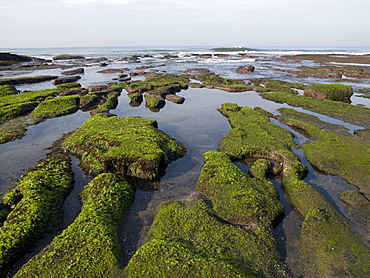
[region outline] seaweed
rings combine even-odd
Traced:
[[[35,121],[39,121],[48,118],[52,118],[56,117],[70,114],[76,112],[79,108],[80,96],[72,95],[63,96],[46,100],[42,102],[30,113],[30,117]]]
[[[173,139],[158,129],[156,121],[135,117],[120,118],[116,116],[112,117],[103,117],[99,115],[95,115],[89,119],[79,128],[68,135],[65,139],[63,145],[66,150],[73,155],[81,159],[81,165],[88,174],[95,176],[104,172],[113,172],[141,180],[155,181],[159,178],[164,167],[171,161],[185,154],[185,147],[179,142]]]
[[[259,116],[254,113],[252,109],[245,109],[234,104],[224,104],[221,110],[228,118],[233,128],[224,139],[227,143],[221,143],[222,149],[238,159],[248,156],[258,156],[269,159],[273,157],[281,158],[283,163],[282,180],[284,189],[288,194],[293,205],[304,219],[302,226],[299,244],[307,267],[311,275],[326,277],[369,277],[370,261],[370,249],[364,244],[362,240],[351,228],[347,220],[341,216],[323,195],[303,180],[307,172],[307,166],[301,163],[295,155],[290,151],[292,140],[285,141],[280,135],[286,133],[272,129],[264,113]],[[345,145],[342,141],[355,139],[320,130],[308,124],[291,119],[286,119],[284,123],[292,123],[310,133],[315,140],[322,140],[328,145],[323,149],[316,149],[315,154],[319,161],[331,163],[328,157],[322,158],[325,152],[330,148],[330,155],[334,155],[336,147],[341,147]],[[354,149],[352,144],[351,150],[347,150],[347,156]],[[286,130],[276,125],[276,129]],[[235,145],[231,145],[234,137]],[[304,148],[311,145],[305,143]],[[263,142],[262,147],[259,142]],[[269,144],[268,148],[264,144]]]
[[[208,198],[211,200],[215,211],[219,217],[231,223],[245,225],[252,224],[269,226],[276,223],[283,213],[283,207],[279,201],[277,193],[272,183],[266,180],[266,175],[260,172],[259,178],[254,178],[243,173],[231,160],[226,154],[220,152],[212,151],[204,154],[206,162],[202,170],[197,183],[197,189]],[[261,166],[260,161],[254,165],[254,173],[258,172],[257,168]]]
[[[283,271],[279,264],[279,257],[271,230],[263,226],[247,229],[220,221],[208,202],[204,200],[185,203],[170,201],[161,204],[158,209],[158,213],[149,231],[146,242],[131,259],[124,271],[127,277],[256,277],[283,277]]]
[[[3,205],[9,212],[5,221],[0,229],[0,276],[5,276],[8,267],[12,263],[34,242],[45,232],[52,227],[60,225],[61,208],[63,201],[70,191],[73,185],[73,175],[68,156],[56,148],[47,158],[28,170],[19,183],[8,193],[4,196],[2,201]]]
[[[80,194],[83,205],[81,212],[72,224],[58,236],[38,254],[26,263],[17,273],[14,277],[116,277],[120,274],[119,263],[119,257],[120,249],[117,232],[118,226],[125,209],[133,202],[134,192],[130,184],[119,175],[104,173],[98,176],[87,185]]]
[[[370,109],[365,107],[357,106],[342,102],[335,101],[323,99],[315,99],[310,97],[292,94],[284,92],[276,92],[272,93],[263,93],[262,96],[263,98],[274,101],[280,103],[286,103],[292,106],[299,107],[315,112],[335,118],[349,123],[366,127],[370,127]]]

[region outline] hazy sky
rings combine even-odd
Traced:
[[[370,0],[364,0],[234,0],[31,0],[0,0],[0,48],[25,47],[103,46],[272,46],[370,46]]]

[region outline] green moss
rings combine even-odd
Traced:
[[[189,83],[189,78],[185,76],[180,75],[180,76],[172,74],[153,74],[146,76],[146,81],[132,81],[126,84],[123,84],[124,88],[125,89],[126,89],[129,94],[134,93],[141,93],[163,87],[175,84],[179,84],[184,86]]]
[[[29,245],[37,239],[47,228],[60,223],[60,212],[63,201],[69,192],[72,186],[72,176],[69,159],[67,155],[59,152],[56,157],[51,157],[39,163],[28,171],[22,178],[20,182],[7,194],[3,197],[3,203],[10,211],[6,220],[0,230],[0,276],[5,276],[8,267],[18,256],[22,255]]]
[[[283,158],[283,171],[282,178],[284,187],[293,205],[305,219],[302,226],[300,244],[305,263],[312,277],[367,277],[370,266],[370,255],[369,248],[363,244],[360,238],[352,231],[347,222],[335,209],[326,198],[311,186],[302,180],[306,176],[307,169],[289,150],[290,144],[282,144],[276,139],[280,137],[278,130],[270,134],[266,133],[265,128],[272,130],[267,123],[261,122],[261,118],[253,115],[247,108],[248,113],[243,115],[242,109],[233,104],[225,104],[221,110],[228,116],[233,129],[238,128],[237,136],[243,135],[243,139],[236,145],[231,145],[234,134],[228,134],[230,142],[225,149],[242,155],[255,153],[254,149],[261,141],[268,145],[265,155],[258,155],[269,159],[273,156]],[[317,148],[314,152],[318,159],[328,152],[332,156],[342,151],[334,148],[343,146],[338,136],[321,130],[305,123],[299,122],[299,127],[312,135],[313,140],[323,140],[329,144],[324,148]],[[370,161],[367,157],[365,160],[356,161],[358,167]],[[283,122],[294,125],[298,120],[289,119]],[[353,142],[352,150],[358,146]],[[303,145],[308,147],[314,143]],[[333,160],[329,160],[328,164],[332,164]],[[346,137],[349,141],[354,138]],[[327,161],[326,157],[320,161]],[[275,129],[284,129],[279,126]],[[362,153],[366,152],[362,148]],[[240,138],[236,137],[237,142]]]
[[[120,250],[117,233],[118,226],[126,207],[130,205],[133,199],[134,192],[131,186],[123,179],[119,176],[114,174],[101,174],[88,184],[80,194],[83,205],[81,212],[74,222],[38,254],[22,267],[14,277],[116,277],[120,274],[119,265],[119,256]]]
[[[301,144],[306,156],[310,163],[318,169],[330,175],[338,175],[352,184],[359,188],[362,193],[369,198],[370,194],[370,187],[368,183],[370,176],[370,155],[369,151],[370,147],[370,141],[360,138],[345,136],[329,131],[324,131],[313,125],[293,119],[281,118],[280,120],[292,127],[304,131],[306,136],[307,136],[311,139],[309,142]]]
[[[208,198],[212,201],[214,209],[218,216],[231,223],[247,225],[256,222],[267,226],[276,222],[283,212],[283,208],[278,199],[278,196],[272,183],[266,180],[266,176],[262,179],[253,178],[243,173],[237,166],[233,164],[228,156],[220,152],[212,151],[204,154],[206,162],[201,172],[197,185],[197,189]]]
[[[242,159],[246,157],[262,157],[276,160],[282,162],[285,158],[286,153],[282,152],[279,153],[280,150],[285,150],[296,147],[292,134],[288,131],[273,124],[269,121],[269,117],[248,107],[239,107],[235,104],[223,104],[221,109],[218,110],[227,117],[232,127],[233,127],[222,140],[220,146],[220,150],[232,156],[233,159]]]
[[[343,101],[348,100],[353,93],[353,90],[351,86],[339,84],[316,84],[314,85],[308,86],[305,90],[305,95],[307,90],[307,92],[318,92],[321,94],[325,95],[325,99],[333,100],[338,101]]]
[[[223,90],[231,92],[239,92],[256,90],[257,91],[268,91],[268,90],[261,86],[252,86],[245,84],[245,82],[241,80],[227,79],[212,73],[203,73],[195,76],[193,76],[193,78],[202,82],[203,82],[202,86],[204,86],[208,88],[214,88]],[[195,87],[199,87],[199,84],[195,84],[194,83]]]
[[[17,91],[13,86],[9,85],[0,85],[0,97],[1,97],[9,95],[13,95],[17,93]]]
[[[337,214],[332,214],[324,210],[316,208],[308,212],[302,225],[300,240],[300,246],[307,263],[310,267],[310,271],[317,277],[370,277],[369,268],[370,270],[370,250],[350,228],[347,222]]]
[[[157,128],[157,122],[154,120],[149,120],[137,117],[128,117],[124,118],[114,117],[103,117],[96,115],[87,120],[82,126],[67,136],[64,143],[65,149],[73,155],[81,158],[81,165],[89,174],[94,176],[100,173],[107,172],[115,172],[129,177],[153,181],[159,178],[162,169],[171,161],[185,154],[185,148],[182,144],[168,136]]]
[[[35,119],[39,119],[52,118],[69,114],[76,112],[79,108],[79,103],[80,97],[75,95],[69,95],[67,96],[63,96],[44,101],[39,104],[30,114],[31,118]]]
[[[303,90],[307,87],[306,86],[302,84],[286,82],[286,81],[277,80],[273,80],[264,78],[258,78],[260,79],[255,79],[251,80],[256,86],[260,86],[263,85],[263,86],[271,91],[279,91],[293,93],[297,94],[298,92],[297,91],[292,89],[293,88]]]
[[[350,123],[367,127],[370,126],[370,109],[365,107],[357,106],[341,102],[334,101],[322,99],[316,99],[299,95],[294,95],[289,93],[281,92],[277,92],[273,93],[263,93],[262,97],[266,99],[281,103],[286,103],[292,106],[301,107],[308,110],[332,117],[336,118],[343,121]]]
[[[118,104],[118,100],[119,94],[112,92],[113,93],[109,93],[108,96],[107,100],[96,109],[107,111],[111,111],[109,110],[114,109],[116,108]]]
[[[185,203],[175,202],[164,202],[159,207],[159,211],[149,231],[147,242],[132,258],[125,270],[126,277],[255,277],[283,277],[283,271],[279,262],[279,257],[271,230],[262,226],[254,227],[254,230],[244,229],[238,226],[219,221],[217,217],[207,201],[201,200],[194,202]],[[171,253],[165,253],[167,249]]]
[[[76,82],[71,82],[73,83],[66,83],[57,85],[56,87],[61,89],[65,89],[80,88],[81,86],[81,84]]]
[[[206,254],[199,253],[188,243],[176,238],[168,239],[154,239],[144,245],[137,251],[124,272],[126,277],[143,277],[152,278],[156,277],[160,278],[165,277],[240,277],[256,277],[239,269],[232,263],[226,260],[219,260]]]
[[[3,144],[17,139],[21,139],[25,134],[29,125],[26,121],[17,118],[9,121],[4,124],[0,127],[0,144]]]
[[[26,92],[21,94],[10,95],[1,97],[0,106],[0,123],[3,123],[8,120],[12,119],[30,112],[42,101],[48,97],[54,97],[62,91],[61,89],[49,89],[45,90],[42,90],[30,92]]]

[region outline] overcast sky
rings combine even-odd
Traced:
[[[0,0],[0,48],[91,46],[243,46],[247,47],[258,46],[370,46],[370,0],[364,0],[234,0]]]

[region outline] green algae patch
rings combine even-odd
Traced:
[[[255,86],[262,86],[262,85],[270,91],[276,91],[287,92],[297,94],[299,93],[293,89],[298,89],[303,90],[308,86],[302,85],[304,84],[293,83],[285,81],[268,79],[266,78],[257,78],[259,79],[254,79],[250,81],[253,82]]]
[[[134,255],[125,269],[126,277],[284,277],[284,276],[276,246],[271,230],[262,226],[247,229],[237,225],[233,225],[220,221],[208,201],[200,200],[195,202],[182,203],[173,201],[162,203],[148,234],[147,241]],[[168,249],[170,254],[166,253]]]
[[[256,277],[240,270],[231,263],[226,260],[222,260],[212,257],[207,254],[202,254],[198,252],[188,243],[175,238],[169,239],[154,239],[144,245],[137,251],[124,271],[126,277],[149,277],[156,277],[160,278],[165,277],[236,277]]]
[[[147,76],[145,81],[133,81],[126,83],[128,84],[123,84],[124,88],[129,94],[136,93],[142,93],[164,87],[172,85],[180,85],[185,88],[189,82],[189,78],[183,75],[178,76],[173,74],[160,74],[151,74]]]
[[[118,277],[120,272],[119,265],[119,260],[120,248],[118,240],[117,230],[125,209],[132,203],[134,195],[132,187],[121,177],[117,175],[104,173],[98,176],[87,185],[80,194],[83,205],[81,212],[72,224],[58,236],[46,247],[38,254],[25,264],[14,277]]]
[[[57,85],[56,88],[62,89],[66,89],[79,88],[81,87],[81,84],[77,82],[73,82],[69,83],[66,83]]]
[[[70,95],[68,96],[63,96],[50,99],[42,102],[30,113],[30,117],[35,120],[40,120],[48,118],[52,118],[66,115],[71,114],[75,112],[79,109],[79,103],[80,97],[75,95]]]
[[[322,121],[317,117],[313,115],[300,112],[296,110],[289,108],[280,108],[278,109],[277,109],[283,117],[288,117],[296,119],[304,122],[310,124],[314,125],[321,129],[334,132],[341,135],[353,137],[353,134],[350,133],[348,128],[344,127],[344,126]],[[299,131],[304,134],[302,135],[308,135],[302,130]],[[278,119],[280,118],[273,116]]]
[[[213,89],[218,89],[230,92],[239,92],[252,91],[252,90],[260,92],[263,92],[270,91],[261,86],[252,86],[247,84],[246,85],[244,81],[224,78],[215,74],[211,73],[203,73],[195,76],[193,76],[193,78],[199,81],[203,82],[201,86]],[[200,85],[196,85],[197,88]]]
[[[310,271],[318,277],[370,277],[370,248],[364,245],[360,238],[351,230],[348,223],[338,214],[333,214],[321,209],[317,208],[309,211],[306,216],[302,226],[300,238],[300,245],[304,257],[308,266],[311,266]]]
[[[109,111],[116,108],[118,104],[118,100],[119,94],[120,93],[112,92],[107,95],[107,98],[103,104],[99,105],[97,109],[105,111]]]
[[[79,128],[67,135],[63,144],[65,150],[80,159],[82,168],[89,174],[93,176],[106,172],[111,173],[118,173],[129,178],[151,181],[157,180],[168,163],[184,155],[186,151],[185,147],[179,142],[175,140],[157,128],[157,122],[154,120],[145,119],[138,117],[132,117],[120,118],[116,116],[110,117],[103,117],[99,115],[95,115],[89,119]]]
[[[370,127],[370,109],[365,107],[357,106],[342,102],[335,101],[323,99],[317,99],[309,97],[283,92],[275,92],[273,93],[263,93],[262,96],[263,98],[274,101],[280,103],[286,103],[292,106],[299,107],[315,112],[335,118],[349,123],[366,127]]]
[[[232,157],[232,159],[244,159],[245,157],[268,158],[282,162],[289,157],[295,161],[295,156],[286,152],[286,150],[296,147],[292,134],[288,131],[270,122],[269,117],[260,112],[248,107],[240,107],[236,104],[226,103],[218,110],[226,117],[227,117],[232,128],[222,140],[219,149]]]
[[[4,96],[0,98],[0,123],[4,123],[6,121],[20,116],[30,112],[42,101],[49,97],[54,97],[61,93],[63,89],[49,89],[45,90],[42,90],[30,92],[26,92],[21,94],[10,95]]]
[[[17,94],[17,91],[15,87],[11,85],[0,85],[0,97],[3,97],[4,96]]]
[[[21,139],[25,134],[29,125],[30,124],[25,121],[18,118],[9,121],[3,124],[0,128],[0,144],[3,144],[17,139]]]
[[[206,162],[201,172],[197,185],[197,189],[208,198],[212,201],[214,209],[218,216],[232,223],[245,225],[255,223],[266,225],[271,225],[277,222],[277,219],[283,215],[283,207],[278,199],[278,195],[272,183],[266,180],[266,175],[262,179],[263,173],[257,168],[262,168],[266,171],[265,167],[259,163],[254,168],[255,173],[259,172],[259,178],[253,178],[240,170],[231,160],[226,154],[220,152],[212,151],[204,154]]]
[[[353,90],[351,86],[339,84],[316,84],[307,87],[304,92],[304,95],[307,96],[316,98],[321,99],[327,99],[337,101],[348,101],[353,94]]]
[[[302,144],[302,147],[309,162],[319,170],[331,175],[338,175],[350,183],[358,187],[363,194],[370,199],[370,189],[368,181],[370,177],[370,141],[360,138],[345,136],[329,131],[322,130],[314,125],[290,118],[281,118],[279,120],[292,127],[305,132],[305,135],[309,137],[310,141]]]
[[[2,203],[9,212],[5,221],[0,229],[0,276],[5,276],[8,266],[16,260],[18,256],[24,254],[25,249],[48,229],[60,224],[62,204],[73,185],[73,174],[70,168],[70,162],[68,156],[56,148],[45,160],[40,162],[32,168],[23,176],[18,184],[8,193],[3,198]]]
[[[305,265],[313,277],[368,277],[370,266],[370,250],[350,227],[346,219],[341,216],[323,195],[303,180],[307,172],[307,166],[301,163],[295,155],[289,151],[291,144],[282,144],[283,140],[276,140],[280,137],[278,129],[286,130],[276,125],[276,132],[269,134],[263,131],[264,127],[272,131],[267,120],[268,124],[261,122],[260,117],[251,117],[253,109],[245,109],[250,113],[243,115],[242,109],[235,104],[224,104],[220,111],[228,117],[233,129],[239,128],[238,134],[243,133],[243,138],[237,145],[232,145],[232,137],[228,138],[232,134],[228,133],[225,137],[230,143],[223,145],[224,151],[234,154],[239,152],[240,156],[255,154],[254,148],[261,142],[269,144],[263,158],[281,157],[283,165],[282,178],[284,189],[287,193],[292,204],[304,219],[301,232],[299,244],[303,255]],[[333,144],[341,144],[339,139],[330,133],[326,139]],[[321,156],[329,149],[327,148],[316,150],[317,158]],[[263,172],[266,167],[262,164],[255,176],[263,176]],[[315,138],[318,139],[321,134],[329,134],[316,128]],[[293,119],[289,119],[283,123],[297,121]],[[343,136],[350,141],[354,137]],[[311,126],[300,121],[301,125]],[[329,153],[335,153],[331,149]],[[350,244],[345,244],[350,241]]]

